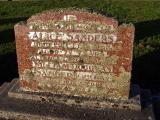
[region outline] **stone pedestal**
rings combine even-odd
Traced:
[[[85,98],[76,97],[61,95],[57,95],[46,93],[39,93],[23,92],[19,90],[19,81],[18,79],[14,79],[11,83],[7,83],[3,84],[0,88],[1,90],[0,97],[1,95],[0,102],[0,114],[1,118],[10,119],[22,119],[37,120],[41,119],[48,120],[52,119],[57,120],[84,119],[89,120],[87,119],[94,120],[92,119],[99,120],[107,120],[105,119],[114,120],[122,120],[126,119],[141,120],[154,120],[154,117],[152,109],[152,105],[150,100],[150,96],[146,90],[141,90],[135,85],[132,87],[130,99],[127,101],[105,100],[101,100]],[[142,108],[141,110],[141,105],[140,101],[142,101]],[[141,93],[142,97],[140,98]]]

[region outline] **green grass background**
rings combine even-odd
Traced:
[[[117,19],[121,23],[128,23],[132,22],[135,26],[136,30],[135,36],[134,47],[132,79],[132,83],[138,83],[142,87],[151,89],[153,94],[160,91],[159,84],[160,86],[160,74],[159,70],[160,64],[160,9],[160,2],[152,1],[120,1],[98,0],[43,0],[45,1],[30,2],[32,1],[10,2],[0,2],[0,74],[1,72],[0,80],[2,84],[5,81],[10,81],[13,77],[18,77],[17,68],[15,46],[15,40],[13,27],[17,22],[26,20],[28,18],[32,15],[39,12],[46,10],[52,9],[73,7],[89,9],[91,11],[95,11],[104,15],[113,17]]]

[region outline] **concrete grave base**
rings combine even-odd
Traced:
[[[141,98],[142,103],[141,104],[140,103],[140,94],[138,95],[137,96],[138,91],[136,86],[133,86],[131,92],[132,95],[136,96],[131,98],[127,101],[118,101],[104,100],[100,100],[85,98],[70,97],[50,94],[48,93],[37,93],[23,92],[18,89],[19,85],[19,83],[18,79],[14,79],[11,83],[6,83],[0,87],[0,118],[5,119],[21,119],[25,120],[25,119],[29,120],[46,119],[62,120],[73,119],[80,119],[101,120],[105,119],[110,120],[122,120],[126,119],[141,120],[154,120],[154,117],[152,109],[152,104],[151,104],[149,92],[145,90],[141,90]],[[141,110],[141,105],[142,104],[142,108]]]

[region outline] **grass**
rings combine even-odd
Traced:
[[[158,74],[160,63],[159,64],[160,56],[160,2],[152,1],[118,1],[100,0],[102,1],[96,0],[46,0],[39,2],[24,1],[18,2],[0,2],[0,62],[7,61],[3,63],[6,64],[6,68],[0,66],[0,72],[4,72],[11,63],[9,62],[14,62],[14,68],[10,67],[10,71],[16,75],[14,76],[19,76],[14,72],[16,67],[16,57],[12,57],[15,53],[14,30],[13,29],[14,24],[20,21],[26,20],[27,18],[36,13],[51,9],[60,8],[65,8],[72,7],[83,8],[98,12],[99,13],[116,18],[121,23],[130,23],[130,22],[134,23],[136,29],[134,47],[133,74],[133,82],[139,83],[142,87],[153,88],[159,91],[159,85],[160,75]],[[5,74],[1,79],[11,79],[5,77]],[[14,61],[8,61],[5,59],[12,59]],[[10,57],[11,54],[11,58]]]

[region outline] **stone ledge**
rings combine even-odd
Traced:
[[[68,105],[77,105],[86,108],[94,108],[98,109],[111,108],[126,109],[137,110],[141,110],[140,95],[140,90],[138,86],[134,84],[131,90],[131,94],[132,94],[129,100],[112,100],[110,99],[106,100],[94,98],[78,97],[62,95],[57,95],[49,93],[37,93],[22,91],[19,88],[19,82],[18,80],[9,91],[8,94],[9,97],[13,98],[22,99],[31,100],[40,101],[44,101],[48,102],[52,104],[53,103],[60,103]]]

